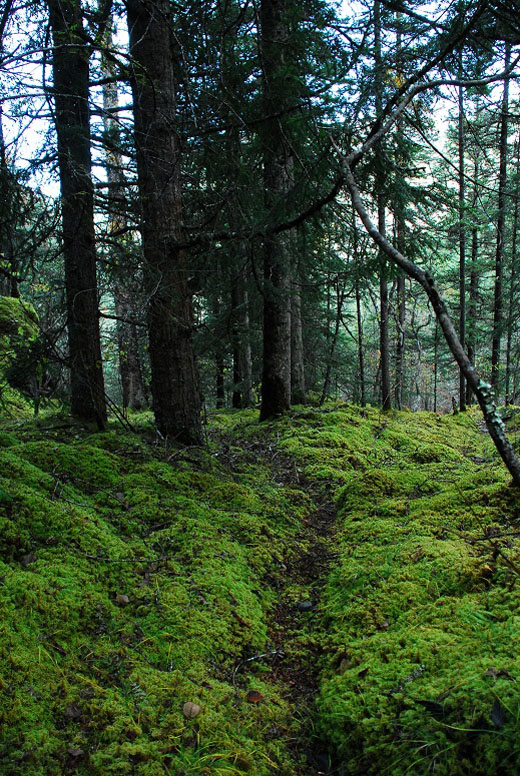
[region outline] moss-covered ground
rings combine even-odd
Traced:
[[[518,500],[475,414],[449,416],[405,412],[382,416],[377,410],[340,406],[318,410],[303,408],[272,424],[258,425],[255,412],[221,412],[210,418],[207,449],[184,451],[156,444],[148,417],[134,420],[140,432],[93,433],[49,415],[38,421],[5,421],[0,432],[0,768],[1,776],[212,774],[403,774],[515,774],[520,771],[520,700]],[[319,523],[328,501],[338,503],[336,528]]]

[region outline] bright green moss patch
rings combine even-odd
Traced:
[[[307,412],[308,428],[298,426],[297,436],[287,432],[282,446],[307,464],[305,469],[334,483],[341,522],[336,535],[339,560],[332,569],[321,605],[325,656],[322,682],[316,705],[318,731],[328,738],[345,773],[394,774],[516,774],[520,768],[519,720],[520,556],[517,534],[520,502],[486,435],[480,430],[476,413],[441,418],[427,413],[397,413],[384,417],[371,408],[360,421],[361,409],[345,408],[328,413]],[[349,465],[346,450],[356,453],[356,463]]]
[[[268,640],[266,618],[274,599],[264,579],[278,572],[287,547],[309,505],[306,498],[272,482],[261,461],[230,471],[210,452],[162,452],[131,435],[115,432],[85,437],[73,427],[57,441],[51,427],[45,440],[33,423],[23,432],[30,440],[20,444],[9,434],[0,448],[0,719],[3,732],[0,744],[1,774],[45,776],[73,772],[80,774],[245,774],[294,773],[293,759],[283,742],[295,725],[278,686],[261,678],[262,660],[233,679],[233,672],[241,660],[264,651]],[[251,681],[263,695],[261,704],[248,704],[245,697]],[[202,709],[195,719],[186,718],[182,706],[190,700]]]
[[[384,415],[374,408],[340,406],[321,409],[300,408],[274,423],[258,424],[254,411],[214,413],[208,450],[166,450],[156,444],[144,414],[133,419],[141,434],[118,431],[86,435],[79,427],[54,420],[13,423],[0,433],[0,771],[7,776],[99,775],[296,776],[308,741],[293,749],[286,743],[302,732],[300,687],[282,687],[267,658],[243,662],[273,648],[268,620],[281,601],[292,611],[320,588],[306,589],[293,565],[296,558],[312,561],[313,545],[307,530],[314,497],[336,499],[339,519],[333,540],[321,537],[335,557],[318,604],[296,626],[281,624],[286,660],[303,666],[309,654],[322,656],[314,669],[321,672],[314,724],[317,741],[329,741],[337,773],[462,775],[515,774],[520,770],[520,651],[520,552],[517,538],[520,501],[474,412],[449,417],[407,412]],[[182,711],[187,701],[201,708],[191,719]],[[251,688],[261,694],[261,703],[249,703],[245,697]]]

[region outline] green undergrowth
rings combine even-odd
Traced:
[[[66,773],[97,775],[216,774],[293,774],[295,766],[282,741],[293,735],[294,724],[286,701],[259,661],[237,671],[241,661],[266,650],[266,619],[275,595],[265,581],[279,573],[284,554],[310,505],[304,495],[274,483],[260,460],[241,468],[220,462],[215,446],[205,451],[164,450],[142,436],[114,431],[95,435],[48,416],[40,427],[35,421],[6,424],[0,434],[0,773],[4,776],[51,776]],[[201,707],[192,720],[182,712],[186,701]],[[261,692],[261,703],[246,702],[250,688]]]
[[[383,415],[375,409],[340,405],[318,410],[301,407],[275,422],[258,424],[256,411],[214,413],[210,419],[207,450],[169,450],[156,444],[147,413],[133,419],[135,435],[117,429],[94,435],[50,413],[38,421],[5,421],[0,433],[0,776],[118,775],[129,774],[300,776],[307,742],[293,743],[301,735],[299,687],[282,687],[263,652],[274,647],[267,627],[281,596],[291,609],[308,593],[297,578],[282,579],[294,559],[313,552],[304,535],[316,494],[337,501],[338,524],[330,543],[335,559],[317,605],[298,630],[285,633],[286,663],[305,665],[305,654],[318,656],[321,681],[315,705],[314,737],[334,753],[331,772],[350,774],[439,774],[443,776],[514,774],[520,771],[520,650],[520,557],[517,537],[520,502],[475,412],[450,416],[405,412]],[[191,720],[182,711],[186,701],[201,707]],[[517,410],[508,412],[514,440],[519,428]],[[259,691],[260,703],[247,702],[248,690]]]
[[[308,476],[319,477],[336,495],[340,523],[335,538],[339,557],[330,574],[321,603],[320,645],[324,652],[321,686],[316,703],[317,732],[328,739],[344,773],[361,774],[517,774],[520,769],[520,548],[517,537],[520,501],[475,412],[450,416],[405,412],[383,415],[373,408],[340,407],[325,411],[305,410],[286,420],[280,447],[298,461]]]

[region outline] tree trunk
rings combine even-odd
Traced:
[[[458,168],[459,186],[458,196],[459,234],[459,337],[462,348],[466,347],[466,271],[465,267],[466,257],[465,197],[465,142],[464,119],[464,88],[460,86],[458,93],[458,154],[459,164]],[[464,373],[460,368],[459,373],[459,407],[461,411],[466,411],[466,385]],[[463,78],[462,65],[462,54],[460,54],[459,79]]]
[[[295,266],[293,270],[293,276],[291,288],[291,404],[304,404],[306,398],[303,332],[301,286],[299,268]]]
[[[469,304],[468,308],[469,324],[467,343],[467,351],[470,362],[474,365],[476,353],[476,336],[475,329],[477,321],[477,303],[479,278],[477,265],[478,259],[478,227],[474,221],[471,231],[471,262],[469,292]],[[473,210],[476,206],[477,202],[477,184],[479,172],[478,160],[475,160],[474,169],[474,176],[475,184],[472,200]],[[472,394],[471,389],[468,384],[466,387],[466,404],[472,403]]]
[[[225,393],[225,370],[224,357],[220,342],[216,342],[215,363],[215,376],[216,398],[216,408],[221,409],[225,407],[225,402],[226,398]]]
[[[358,375],[359,387],[359,397],[361,406],[365,408],[366,402],[365,377],[363,342],[363,327],[361,309],[361,296],[360,291],[359,278],[356,277],[355,285],[356,305],[357,331],[358,357],[358,367],[359,371]]]
[[[267,213],[271,215],[286,206],[286,196],[291,186],[292,172],[292,158],[285,128],[285,112],[288,107],[286,71],[289,63],[285,61],[289,32],[286,16],[286,0],[262,0],[260,10],[264,114],[266,118],[263,129],[263,154],[265,201]],[[264,240],[264,324],[261,420],[274,417],[289,409],[291,396],[291,334],[290,311],[291,271],[290,251],[291,235],[269,233]]]
[[[326,369],[319,405],[323,404],[329,394],[331,373],[333,360],[338,338],[340,326],[342,319],[342,311],[346,289],[346,279],[340,287],[339,277],[336,286],[336,313],[334,331],[329,344]]]
[[[438,381],[438,323],[436,319],[435,323],[434,338],[434,395],[433,410],[436,414],[437,410]]]
[[[514,211],[512,241],[511,252],[511,265],[507,323],[506,364],[505,393],[505,405],[512,404],[512,398],[510,389],[511,383],[511,365],[512,343],[514,324],[514,310],[518,287],[516,276],[518,271],[517,241],[518,235],[520,183],[520,136],[516,145],[516,181],[514,203]]]
[[[159,432],[185,444],[203,444],[200,413],[201,400],[192,342],[192,296],[188,275],[189,267],[186,252],[180,245],[183,241],[180,167],[181,159],[179,140],[175,129],[177,112],[176,99],[175,63],[170,32],[170,4],[168,0],[157,0],[153,3],[142,0],[128,0],[127,8],[130,45],[135,139],[142,225],[143,248],[146,266],[146,285],[149,296],[148,326],[154,414]]]
[[[496,397],[499,395],[499,375],[503,318],[502,280],[503,274],[504,247],[506,230],[505,226],[506,208],[507,159],[507,143],[509,122],[508,118],[509,100],[509,78],[505,78],[504,83],[501,110],[499,152],[500,156],[499,165],[498,210],[496,240],[495,271],[495,285],[493,315],[493,331],[491,365],[491,385]],[[508,68],[510,60],[510,44],[506,44],[505,68]]]
[[[511,475],[516,487],[520,487],[520,462],[506,434],[504,425],[493,400],[492,386],[481,380],[475,368],[471,363],[461,344],[443,301],[430,274],[424,271],[400,253],[373,224],[362,200],[347,159],[343,157],[346,182],[355,208],[369,235],[390,260],[420,284],[426,292],[450,350],[458,365],[464,371],[464,375],[478,401],[485,419],[488,430],[498,452]]]
[[[56,132],[58,141],[58,162],[60,177],[64,259],[67,306],[67,319],[71,376],[71,409],[74,416],[86,421],[95,421],[101,429],[107,420],[100,343],[92,182],[89,116],[89,48],[76,33],[84,28],[80,0],[48,0],[53,41],[53,71]]]
[[[118,319],[116,325],[123,407],[138,410],[146,407],[146,396],[139,354],[139,347],[136,325],[131,322],[135,314],[131,291],[122,279],[128,272],[125,248],[118,241],[112,252],[114,283],[114,299],[116,315]],[[126,218],[122,211],[120,202],[126,180],[123,172],[120,148],[121,140],[118,121],[115,117],[119,102],[115,68],[110,59],[103,57],[103,74],[107,80],[103,85],[103,120],[106,142],[105,158],[108,185],[109,218],[108,233],[116,233],[127,226]],[[108,49],[112,46],[112,19],[108,20],[105,43]]]
[[[389,312],[388,291],[385,254],[381,251],[380,256],[380,358],[381,380],[381,398],[383,411],[391,411],[391,393],[389,343]],[[381,45],[381,5],[380,0],[375,0],[374,7],[374,29],[375,41],[374,45],[375,59],[375,76],[376,110],[377,119],[381,116],[382,111],[383,81]],[[378,158],[378,173],[376,177],[377,193],[378,228],[382,235],[386,234],[385,212],[386,208],[383,193],[384,184],[383,165],[383,160]]]
[[[249,300],[246,271],[244,266],[236,268],[235,277],[231,278],[231,290],[232,312],[233,321],[232,326],[233,377],[234,383],[232,401],[232,406],[237,409],[251,407],[254,403],[254,398],[252,386],[252,359],[250,335]],[[245,246],[241,246],[244,250],[240,252],[239,261],[244,262]]]
[[[147,404],[139,352],[139,344],[137,332],[137,326],[131,321],[135,315],[135,308],[132,302],[132,296],[122,283],[116,280],[114,287],[114,297],[117,320],[117,331],[120,373],[122,390],[123,407],[135,410],[140,410],[145,408]]]

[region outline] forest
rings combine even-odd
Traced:
[[[513,776],[520,772],[520,239],[520,4],[515,0],[116,0],[1,0],[0,5],[0,776],[348,776],[423,776]]]

